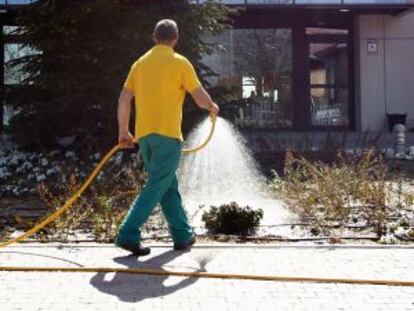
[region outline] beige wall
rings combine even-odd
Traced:
[[[374,15],[359,16],[356,25],[356,49],[357,65],[356,72],[358,76],[356,83],[357,114],[360,114],[359,129],[365,129],[378,130],[386,126],[386,113],[408,113],[408,126],[414,127],[414,11],[400,16]],[[375,55],[367,52],[367,44],[370,39],[378,40],[378,51]]]

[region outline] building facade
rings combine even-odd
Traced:
[[[236,123],[242,127],[287,130],[317,131],[322,130],[377,131],[388,129],[388,119],[405,119],[408,129],[414,128],[414,20],[413,1],[358,0],[348,1],[287,1],[257,0],[249,1],[223,1],[233,7],[242,8],[235,20],[234,27],[218,37],[208,39],[223,49],[205,58],[205,62],[219,75],[211,80],[212,84],[236,91],[235,101],[240,107],[236,108]]]
[[[212,55],[204,56],[204,62],[217,74],[209,80],[212,86],[220,87],[228,93],[226,104],[222,107],[233,119],[235,124],[255,142],[257,137],[267,137],[271,140],[282,133],[292,141],[303,133],[313,133],[317,136],[327,132],[347,132],[355,135],[364,132],[388,132],[389,121],[405,122],[408,130],[414,132],[414,0],[221,0],[227,5],[239,11],[233,17],[233,27],[216,37],[205,39],[217,47]],[[0,96],[4,93],[4,84],[17,82],[10,79],[10,74],[4,79],[4,61],[14,56],[8,52],[17,39],[7,34],[7,28],[12,20],[17,1],[0,1],[2,8],[0,17],[3,28],[1,41],[5,47],[0,55],[3,60],[3,81],[1,85]],[[194,0],[195,5],[203,5],[204,0]]]

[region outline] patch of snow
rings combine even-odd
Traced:
[[[36,178],[37,182],[39,182],[45,180],[46,180],[46,176],[43,174],[39,175],[37,175]]]
[[[397,235],[401,235],[399,236],[404,235],[405,235],[407,230],[408,229],[406,229],[402,227],[398,227],[395,231],[396,236]]]
[[[50,168],[52,169],[48,169],[46,172],[46,175],[51,175],[58,172],[57,171],[55,168]]]
[[[59,154],[60,154],[60,150],[54,150],[50,152],[49,155],[51,156],[55,156]]]
[[[67,147],[73,144],[75,139],[75,136],[67,136],[63,137],[58,137],[57,136],[56,141],[60,146],[64,147]]]
[[[398,242],[396,237],[395,236],[391,234],[389,234],[381,236],[381,238],[379,242],[379,243],[384,244],[396,244]]]
[[[22,167],[23,170],[27,170],[33,168],[33,164],[31,162],[27,161],[23,163],[21,167]]]
[[[12,174],[5,170],[1,170],[0,168],[0,179],[5,179],[12,176]]]
[[[393,156],[397,159],[404,159],[405,157],[405,153],[399,152],[400,153],[397,153]]]
[[[122,153],[118,153],[115,157],[114,161],[115,165],[119,165],[117,166],[121,165],[122,161]]]
[[[76,156],[74,152],[75,151],[66,151],[65,156],[67,158],[75,158]]]

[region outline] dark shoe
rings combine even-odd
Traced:
[[[194,236],[188,241],[184,242],[174,243],[174,250],[186,250],[190,248],[196,241],[196,237]]]
[[[132,252],[135,256],[144,256],[150,254],[150,250],[151,251],[149,247],[145,247],[140,243],[136,245],[129,245],[118,242],[116,242],[116,245],[121,248],[128,251]]]

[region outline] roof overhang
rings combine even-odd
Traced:
[[[220,1],[230,7],[234,7],[243,8],[248,10],[253,9],[281,10],[285,11],[289,10],[300,11],[306,10],[313,11],[331,11],[350,12],[355,15],[366,14],[388,14],[397,15],[409,10],[414,9],[414,0],[222,0]],[[201,4],[208,0],[192,0],[196,3]]]
[[[237,28],[264,27],[262,28],[289,25],[295,20],[301,20],[304,24],[314,26],[334,25],[343,26],[352,26],[356,16],[361,15],[371,15],[375,14],[398,15],[413,11],[414,13],[414,5],[335,5],[315,5],[297,4],[293,5],[269,4],[258,4],[238,5],[233,4],[228,6],[235,8],[240,8],[239,13],[235,16],[233,25]]]
[[[241,7],[247,9],[261,9],[291,11],[289,10],[298,11],[318,11],[333,12],[350,13],[354,15],[371,14],[384,14],[397,15],[405,12],[409,10],[414,10],[414,5],[263,5],[258,4],[254,5],[228,5],[234,7]]]

